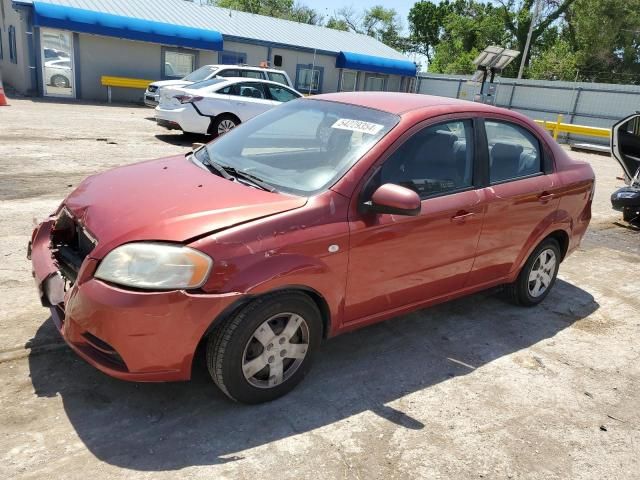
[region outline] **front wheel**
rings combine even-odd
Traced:
[[[544,300],[555,283],[561,258],[560,248],[558,242],[552,238],[547,238],[532,252],[515,282],[506,286],[506,292],[510,300],[514,303],[524,306],[533,306],[538,304]]]
[[[226,321],[207,342],[207,366],[214,381],[227,396],[239,402],[253,404],[273,400],[289,392],[302,380],[310,368],[313,357],[322,337],[322,320],[318,308],[313,300],[303,293],[289,292],[265,296],[252,302]]]

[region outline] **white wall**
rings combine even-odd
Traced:
[[[0,0],[2,7],[0,11],[0,34],[2,38],[3,57],[0,61],[0,69],[2,73],[3,83],[12,87],[21,93],[26,93],[31,88],[30,81],[28,51],[28,47],[26,41],[26,21],[22,20],[17,12],[13,9],[11,0]],[[16,32],[16,43],[18,60],[17,64],[11,63],[9,52],[9,27],[14,25]]]

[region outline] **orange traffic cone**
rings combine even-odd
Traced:
[[[7,106],[9,105],[4,91],[1,72],[0,73],[0,106]]]

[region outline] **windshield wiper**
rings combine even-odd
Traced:
[[[191,157],[206,167],[210,171],[218,174],[224,178],[233,181],[240,178],[248,182],[257,187],[270,192],[274,192],[277,190],[274,187],[258,177],[250,173],[242,171],[230,166],[220,164],[212,160],[205,146],[201,148],[192,153]],[[199,152],[204,152],[205,159],[201,159],[195,154]]]
[[[276,190],[273,186],[269,184],[260,178],[250,173],[240,170],[235,169],[234,167],[218,164],[217,166],[224,170],[228,174],[232,175],[237,178],[240,178],[264,190],[271,192],[275,192]]]
[[[187,159],[194,159],[198,162],[203,165],[211,172],[217,174],[226,179],[232,181],[236,179],[231,175],[221,166],[211,161],[205,148],[203,147],[204,151],[206,155],[203,160],[199,159],[195,154],[195,152],[188,154]],[[197,152],[201,150],[197,150]]]

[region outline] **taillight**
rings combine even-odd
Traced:
[[[177,99],[181,104],[197,102],[202,100],[203,98],[202,96],[184,95],[177,95],[173,97],[173,98]]]

